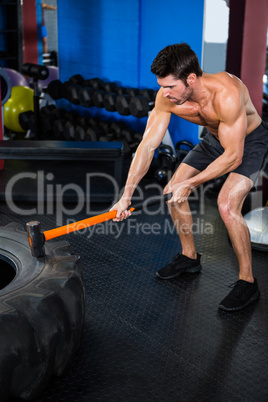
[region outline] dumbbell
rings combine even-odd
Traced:
[[[84,141],[85,139],[85,135],[86,129],[88,125],[88,121],[87,117],[77,115],[75,121],[75,122],[69,124],[64,127],[64,133],[66,129],[67,135],[65,132],[65,136],[67,140],[68,139],[79,141]]]
[[[118,94],[123,92],[123,88],[116,87],[114,83],[106,83],[102,89],[93,90],[95,89],[89,86],[80,88],[78,92],[79,103],[82,105],[80,106],[89,107],[95,106],[100,107],[105,107],[106,110],[112,112],[116,111],[115,103],[117,98]],[[117,91],[119,92],[112,92]]]
[[[124,94],[117,96],[115,106],[118,113],[123,116],[128,116],[130,115],[129,104],[132,97],[130,94]]]
[[[137,132],[131,129],[126,125],[122,122],[115,122],[111,124],[110,129],[112,131],[115,133],[116,138],[115,140],[123,142],[124,144],[125,149],[129,149],[129,153],[131,153],[135,152],[139,144],[142,139],[143,134]]]
[[[82,85],[85,80],[81,74],[76,74],[72,76],[71,76],[68,81],[68,82],[79,85]]]
[[[97,126],[91,126],[86,129],[85,136],[85,141],[98,141],[100,137],[104,134],[103,130],[101,130],[101,128]]]
[[[56,140],[64,140],[64,136],[63,134],[64,130],[64,126],[66,122],[66,120],[64,119],[56,119],[52,124],[52,131],[53,135]]]
[[[43,137],[49,137],[49,139],[65,140],[64,139],[64,129],[67,121],[72,122],[74,122],[76,115],[74,112],[71,112],[64,109],[57,109],[57,111],[52,111],[50,115],[45,113],[42,114],[41,120],[43,128],[42,133]]]
[[[97,120],[93,118],[83,117],[79,116],[76,121],[77,122],[77,126],[75,128],[75,140],[80,141],[98,141],[100,137],[104,134],[104,130],[100,127],[98,126],[97,121]]]
[[[98,90],[103,89],[103,88],[105,84],[105,83],[102,79],[98,78],[91,78],[93,79],[89,79],[85,81],[86,86],[92,87],[94,90]]]
[[[50,95],[52,99],[56,100],[60,99],[64,97],[63,87],[63,83],[58,79],[50,82],[47,87],[42,89],[43,91],[44,92]]]
[[[139,93],[139,89],[137,88],[128,87],[127,89],[126,87],[126,94],[128,94],[133,97],[133,96],[137,96]]]
[[[57,138],[61,138],[68,141],[98,141],[101,136],[105,134],[103,130],[96,125],[89,126],[91,121],[92,123],[92,119],[88,119],[87,117],[77,116],[75,119],[69,120],[60,119],[54,123],[53,128],[54,133]]]
[[[148,116],[148,112],[153,109],[155,101],[156,92],[150,89],[143,89],[145,90],[140,90],[139,95],[132,97],[129,104],[129,108],[130,114],[136,117],[140,118]]]
[[[79,74],[75,74],[77,75],[72,76],[69,80],[63,83],[59,79],[51,81],[46,88],[43,88],[43,91],[48,94],[55,100],[63,98],[69,99],[71,103],[77,104],[77,90],[84,81],[84,78]]]
[[[27,111],[19,114],[19,123],[23,130],[27,130],[26,131],[34,129],[34,112],[32,111]]]
[[[106,92],[103,90],[98,90],[93,93],[93,102],[94,106],[98,107],[99,108],[104,108],[104,102],[103,104],[104,98],[104,96]]]
[[[79,74],[73,76],[67,81],[63,83],[62,88],[63,97],[73,104],[77,105],[81,104],[81,99],[84,107],[87,102],[88,107],[93,106],[92,102],[89,102],[88,96],[84,101],[83,96],[87,92],[87,96],[91,91],[92,97],[95,90],[99,90],[105,85],[103,80],[97,78],[86,80]],[[82,92],[83,87],[91,88],[86,92]],[[92,91],[93,88],[93,93]]]
[[[115,83],[106,83],[103,88],[94,92],[93,97],[93,104],[99,108],[103,108],[104,107],[107,111],[114,112],[117,110],[116,107],[116,101],[118,96],[123,93],[125,89],[122,87],[117,87]]]
[[[90,107],[94,106],[93,99],[94,89],[91,87],[87,86],[85,87],[80,87],[78,91],[78,96],[79,104],[84,107]]]
[[[158,162],[159,166],[155,172],[155,177],[160,184],[166,184],[171,177],[172,174],[176,164],[176,157],[174,154],[172,147],[169,146],[164,144],[161,144],[158,149]]]
[[[136,117],[143,117],[147,116],[149,111],[154,107],[154,102],[156,94],[155,90],[149,89],[144,89],[140,90],[133,88],[129,88],[125,90],[128,93],[118,96],[116,100],[116,108],[119,114],[125,116],[132,115]]]
[[[118,95],[115,101],[115,107],[117,111],[120,115],[126,116],[130,116],[129,105],[130,101],[132,97],[138,94],[139,90],[135,88],[122,88],[121,86],[121,91],[118,91]]]
[[[108,92],[110,93],[105,93],[103,97],[103,105],[106,110],[111,112],[115,112],[117,110],[116,107],[116,101],[118,96],[117,93],[113,92]]]
[[[115,82],[106,82],[105,84],[104,82],[102,89],[104,89],[105,92],[110,93],[118,93],[118,87]]]
[[[52,104],[44,106],[40,109],[40,114],[46,115],[49,116],[52,114],[50,113],[60,113],[64,110],[63,109],[57,108],[56,105]]]
[[[118,141],[125,142],[130,145],[133,141],[133,136],[135,132],[128,128],[129,127],[122,122],[119,121],[113,122],[107,121],[101,121],[99,122],[99,126],[103,131],[103,133],[99,138],[100,141]]]
[[[63,83],[62,89],[63,97],[73,104],[75,105],[79,105],[79,98],[78,94],[81,87],[79,84],[72,83],[72,82],[67,81]]]
[[[113,132],[114,133],[116,138],[118,138],[122,136],[122,132],[127,130],[129,128],[123,122],[119,121],[114,121],[116,122],[111,122],[109,126],[109,132]]]
[[[66,116],[66,111],[65,109],[55,108],[57,107],[52,108],[53,105],[49,105],[42,108],[40,112],[40,138],[48,140],[59,139],[61,138],[60,134],[54,132],[53,128],[54,124],[54,122],[60,120],[64,120],[65,122]]]
[[[51,120],[58,118],[61,112],[59,108],[58,110],[55,105],[47,105],[40,110],[39,117],[41,123],[40,126],[40,130],[41,132],[39,134],[40,138],[48,139],[50,137],[51,133]],[[33,130],[34,128],[35,120],[34,112],[32,111],[26,111],[28,112],[24,112],[19,115],[19,122],[21,126],[24,130]]]
[[[63,135],[65,140],[73,141],[76,140],[83,140],[84,135],[83,132],[87,127],[88,125],[88,121],[87,117],[81,116],[74,112],[69,112],[66,116],[66,120],[67,120],[63,128]]]

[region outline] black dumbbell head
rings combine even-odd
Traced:
[[[93,99],[94,89],[91,87],[81,87],[80,89],[79,87],[78,94],[79,104],[84,107],[90,107],[94,106]]]
[[[121,86],[117,86],[116,91],[114,91],[118,94],[116,95],[120,95],[127,94],[127,89],[125,87]]]
[[[40,114],[47,115],[45,116],[50,116],[53,111],[57,109],[57,107],[55,105],[51,104],[52,105],[47,105],[41,108],[40,110]]]
[[[78,124],[75,128],[74,135],[74,140],[79,141],[85,141],[85,138],[86,128],[79,125]]]
[[[34,128],[34,112],[32,111],[27,111],[19,114],[19,123],[23,130],[33,130]]]
[[[82,75],[81,74],[78,74],[71,76],[68,81],[71,83],[80,85],[85,81]]]
[[[123,122],[117,121],[116,122],[112,122],[109,127],[111,132],[114,132],[116,136],[120,136],[122,131],[127,129],[128,128]]]
[[[99,122],[100,121],[96,118],[90,117],[88,119],[88,125],[91,126],[98,126]]]
[[[110,130],[110,124],[112,124],[108,121],[100,121],[99,123],[99,127],[103,132],[104,133],[108,133]]]
[[[54,139],[53,129],[53,125],[54,121],[53,118],[44,115],[40,116],[40,117],[40,139],[45,139],[47,140]]]
[[[46,88],[43,88],[43,92],[44,92],[50,95],[52,99],[56,100],[59,99],[63,98],[63,83],[59,80],[54,80],[50,82]]]
[[[93,102],[96,107],[103,108],[104,106],[103,100],[104,100],[105,91],[103,90],[98,90],[94,92],[93,97]]]
[[[126,116],[130,115],[129,106],[129,104],[131,99],[131,95],[127,94],[123,95],[119,95],[116,100],[116,109],[120,115]]]
[[[139,94],[139,89],[137,88],[126,88],[126,93],[132,96],[135,96]]]
[[[103,98],[103,104],[106,110],[111,112],[115,112],[116,110],[116,104],[117,94],[115,93],[106,93]]]
[[[87,141],[98,141],[99,138],[103,133],[101,129],[97,127],[90,127],[86,130],[85,139]]]
[[[52,127],[53,134],[55,138],[55,139],[60,140],[64,139],[63,133],[64,131],[64,126],[66,122],[66,120],[64,119],[58,119],[53,122]]]
[[[117,88],[118,88],[116,84],[117,83],[111,82],[106,82],[105,84],[104,82],[103,88],[106,92],[111,93],[115,92],[115,93],[117,92]]]
[[[67,81],[63,83],[63,87],[62,92],[63,90],[63,97],[73,104],[76,105],[80,104],[79,103],[78,90],[79,92],[80,86],[76,84],[73,84]]]
[[[64,126],[63,131],[63,135],[66,141],[67,140],[74,140],[75,138],[75,128],[74,124],[73,124],[69,121],[67,121]]]
[[[142,95],[138,95],[136,96],[131,98],[129,105],[130,114],[134,116],[139,118],[147,116],[150,109],[149,103],[147,99],[143,96]]]
[[[104,87],[105,83],[104,81],[99,78],[92,78],[94,79],[90,79],[86,80],[86,84],[96,90],[102,89]]]
[[[139,91],[139,95],[141,95],[145,97],[148,101],[149,102],[150,102],[154,101],[157,93],[157,91],[155,91],[152,89],[142,89],[140,90]]]

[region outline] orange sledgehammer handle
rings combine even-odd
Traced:
[[[72,232],[84,229],[84,228],[92,226],[115,218],[117,213],[116,209],[111,211],[107,212],[93,217],[78,221],[67,225],[46,231],[43,232],[46,241]],[[132,212],[135,208],[133,207],[129,209]]]
[[[76,222],[60,227],[43,232],[44,238],[45,236],[45,241],[76,231],[110,220],[114,219],[116,217],[117,211],[113,210],[108,212]],[[172,196],[171,192],[162,196],[158,197],[154,197],[147,201],[144,201],[134,206],[129,209],[130,212],[141,210],[146,207],[158,204],[161,201],[168,201]]]

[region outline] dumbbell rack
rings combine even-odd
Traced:
[[[29,138],[25,141],[13,140],[0,144],[0,159],[37,160],[62,160],[66,161],[77,160],[109,162],[113,162],[114,166],[113,176],[120,187],[122,182],[123,161],[135,151],[141,139],[142,135],[126,127],[120,128],[118,124],[125,125],[120,120],[112,124],[106,132],[105,125],[109,122],[105,121],[98,125],[106,133],[98,135],[95,131],[92,137],[84,127],[80,127],[80,123],[85,117],[80,116],[81,120],[77,123],[76,117],[72,116],[74,112],[65,110],[68,119],[75,119],[62,125],[67,132],[62,135],[61,121],[66,117],[60,116],[61,109],[51,105],[46,108],[50,109],[43,115],[44,106],[40,111],[37,78],[34,82],[34,112],[30,118],[31,122],[30,127],[24,129],[30,129],[37,134],[33,139]],[[155,95],[153,90],[142,90],[118,87],[113,83],[105,83],[99,79],[87,80],[87,85],[92,85],[93,93],[91,89],[87,95],[94,93],[95,107],[103,108],[102,100],[106,99],[105,95],[109,95],[111,91],[117,91],[117,98],[121,98],[120,92],[124,93],[122,100],[132,99],[129,105],[119,104],[118,113],[124,116],[129,115],[132,110],[132,116],[139,118],[148,115],[155,102],[148,100]],[[82,76],[76,75],[66,83],[62,84],[57,80],[48,85],[48,91],[44,91],[54,100],[65,98],[67,103],[69,102],[77,105],[78,93],[82,89],[82,94],[85,82],[81,83]],[[53,119],[56,114],[58,129],[56,133],[53,122],[53,129],[50,128],[50,134],[42,132],[44,128],[52,125],[48,120]],[[170,136],[167,130],[164,141],[170,141]],[[52,96],[50,85],[52,86],[54,96]],[[64,97],[61,91],[64,87]],[[87,120],[85,126],[89,125]],[[29,66],[34,69],[33,65]]]

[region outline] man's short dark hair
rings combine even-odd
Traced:
[[[177,79],[179,79],[183,81],[186,86],[187,84],[187,78],[191,73],[195,73],[197,77],[202,76],[203,73],[200,67],[197,55],[190,47],[187,43],[181,43],[179,44],[169,45],[160,51],[154,60],[151,66],[151,70],[156,76],[160,78],[164,78],[171,74]]]

